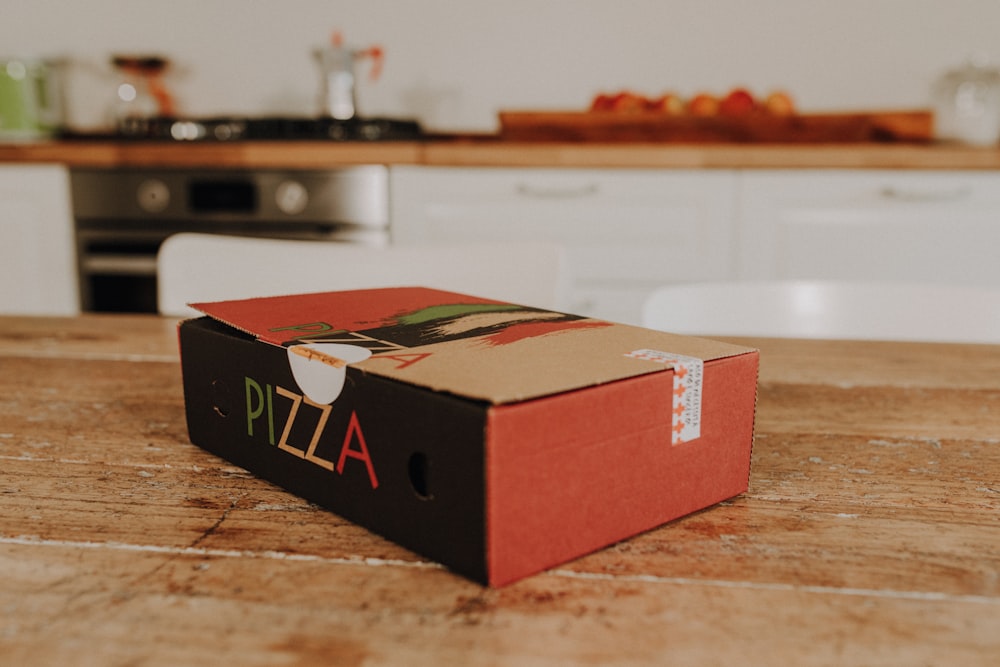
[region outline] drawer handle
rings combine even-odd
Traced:
[[[881,189],[880,193],[883,198],[899,201],[920,202],[937,202],[956,201],[968,198],[973,194],[970,187],[958,187],[950,189],[935,189],[901,188],[893,186],[886,186]]]
[[[528,184],[520,184],[516,186],[516,190],[519,195],[527,197],[553,199],[565,199],[586,197],[596,195],[599,190],[598,184],[593,183],[582,186],[574,187],[552,187],[536,186]]]

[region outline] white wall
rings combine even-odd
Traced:
[[[71,125],[82,128],[101,125],[115,82],[106,61],[112,52],[159,52],[177,64],[170,81],[183,111],[195,115],[223,114],[315,113],[319,75],[309,53],[337,28],[353,46],[382,45],[387,53],[383,78],[359,89],[360,111],[366,115],[416,116],[433,129],[492,130],[498,110],[506,108],[583,108],[595,92],[629,87],[648,94],[673,89],[687,95],[703,88],[720,93],[737,84],[762,92],[779,86],[792,92],[803,111],[927,107],[932,80],[976,52],[1000,64],[1000,2],[993,0],[272,0],[91,0],[74,4],[64,0],[4,0],[0,21],[0,55],[67,56],[73,60],[69,88]]]

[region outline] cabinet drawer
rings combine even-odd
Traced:
[[[549,241],[565,248],[573,282],[570,309],[581,314],[637,324],[643,297],[661,283],[732,278],[734,273],[735,172],[692,170],[552,169],[396,167],[391,170],[391,229],[395,242],[435,242]]]
[[[653,170],[541,169],[474,169],[404,167],[392,170],[392,228],[395,241],[457,241],[542,240],[556,242],[566,247],[575,276],[584,281],[654,282],[728,277],[732,263],[733,173]]]
[[[741,234],[738,275],[745,278],[855,279],[1000,285],[1000,264],[994,259],[1000,243],[1000,175],[994,173],[878,170],[857,171],[745,172],[741,185]]]

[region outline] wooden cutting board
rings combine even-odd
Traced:
[[[838,143],[861,142],[930,142],[933,138],[933,113],[925,110],[879,112],[802,114],[784,116],[756,113],[738,117],[716,116],[680,116],[651,112],[638,113],[575,111],[503,111],[499,113],[501,139],[516,141],[662,142],[699,143],[733,142],[738,143]]]

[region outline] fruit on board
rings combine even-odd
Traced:
[[[605,93],[598,93],[593,99],[590,106],[590,111],[611,111],[613,96]]]
[[[590,107],[590,111],[601,111],[626,112],[630,113],[644,111],[648,105],[648,101],[643,95],[627,90],[623,90],[615,93],[599,93],[592,100]]]
[[[744,88],[734,88],[727,93],[720,101],[718,110],[721,115],[730,116],[744,116],[753,112],[757,106],[756,101],[751,93]]]
[[[784,116],[795,114],[795,107],[794,102],[789,94],[783,91],[774,91],[769,94],[764,101],[763,106],[766,111],[770,114]]]
[[[611,110],[616,112],[633,113],[637,113],[645,110],[646,106],[646,99],[642,95],[629,91],[622,91],[613,97],[611,103]]]
[[[689,113],[695,116],[713,116],[717,114],[719,110],[719,101],[717,97],[709,93],[702,92],[695,95],[689,100],[687,108]]]
[[[735,87],[721,97],[707,91],[699,92],[686,100],[674,91],[668,91],[657,97],[649,97],[627,89],[612,93],[600,92],[593,97],[590,106],[590,111],[634,114],[639,113],[653,113],[672,116],[686,115],[700,117],[722,116],[727,118],[768,115],[775,116],[788,116],[796,113],[794,101],[790,94],[782,90],[774,90],[764,98],[758,99],[746,87]]]
[[[654,99],[648,101],[647,108],[652,111],[670,115],[680,115],[684,113],[685,109],[685,105],[683,99],[677,94],[668,92]]]

